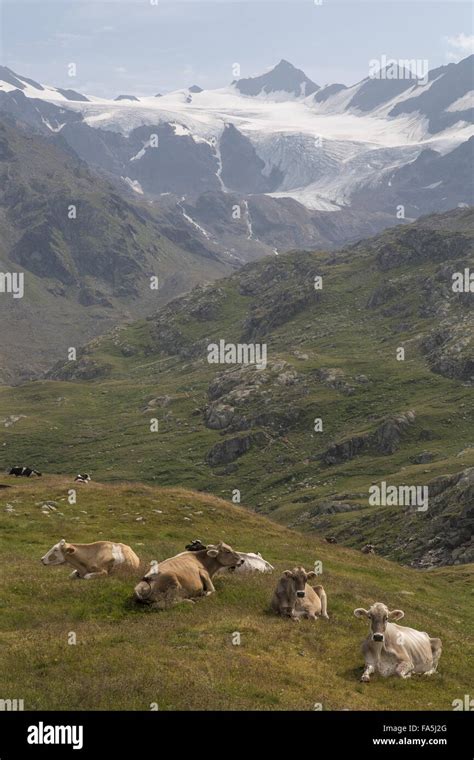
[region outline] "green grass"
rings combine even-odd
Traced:
[[[72,506],[66,500],[71,478],[46,477],[13,485],[0,493],[0,550],[3,562],[0,583],[0,698],[24,698],[26,709],[122,709],[147,710],[156,702],[160,710],[205,709],[312,710],[319,702],[325,710],[449,710],[453,701],[472,689],[473,659],[472,565],[421,572],[294,532],[249,511],[205,493],[151,487],[135,483],[107,484],[93,483],[77,489],[79,502]],[[130,600],[134,577],[113,577],[96,581],[70,581],[66,567],[43,567],[38,560],[61,536],[74,543],[112,538],[130,544],[146,565],[152,559],[162,559],[183,549],[186,542],[195,537],[211,542],[225,540],[241,551],[260,551],[278,569],[274,575],[216,577],[216,596],[161,612],[135,607]],[[353,609],[378,600],[405,610],[405,623],[443,638],[444,649],[437,675],[404,681],[377,677],[369,684],[358,683],[363,662],[359,648],[367,628],[352,615]],[[329,621],[293,623],[273,616],[267,609],[279,572],[298,563],[310,568],[317,559],[323,562],[322,582],[328,595]],[[40,509],[45,500],[56,500],[58,510],[45,516]],[[234,632],[241,633],[240,647],[231,643]],[[68,644],[69,633],[75,632],[77,645]],[[5,511],[7,502],[16,509],[12,514]]]

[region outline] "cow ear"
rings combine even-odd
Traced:
[[[307,573],[307,579],[312,579],[317,577],[317,575],[315,571],[311,571]]]
[[[212,557],[214,558],[218,556],[219,552],[218,549],[214,548],[210,549],[208,549],[206,553],[207,553],[207,556]]]
[[[67,554],[71,554],[75,552],[75,548],[72,546],[68,546],[65,550],[65,551]]]
[[[404,611],[400,610],[391,610],[388,615],[391,620],[399,620],[403,618],[404,616]]]
[[[283,572],[283,576],[290,578],[293,577],[293,572],[290,570],[286,570]]]
[[[366,609],[362,608],[358,608],[354,610],[354,615],[359,618],[366,617],[370,616],[369,615],[368,611]]]

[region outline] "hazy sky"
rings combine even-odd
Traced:
[[[261,0],[230,2],[226,0],[68,0],[0,0],[1,25],[0,48],[1,63],[20,73],[48,84],[70,87],[95,95],[112,96],[122,93],[149,95],[195,84],[205,88],[226,86],[233,79],[232,64],[240,63],[242,77],[262,73],[284,57],[321,85],[332,82],[351,84],[368,75],[368,60],[381,57],[428,59],[430,68],[461,59],[472,52],[473,40],[472,4],[467,0],[445,0],[441,2],[425,2],[421,0],[377,0],[373,2],[361,0],[323,0],[320,6],[312,0],[292,0],[288,2]],[[67,65],[72,62],[77,65],[77,76],[72,78],[67,75]]]

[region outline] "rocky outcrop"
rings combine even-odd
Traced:
[[[210,400],[224,399],[225,396],[226,401],[232,400],[233,403],[237,403],[241,400],[246,398],[254,392],[258,390],[260,385],[269,379],[267,373],[263,371],[256,371],[253,367],[239,368],[234,367],[228,371],[218,374],[209,385],[208,390],[208,396]]]
[[[344,372],[339,368],[321,368],[314,371],[314,374],[317,380],[326,386],[344,394],[345,395],[353,395],[355,389],[345,378]],[[367,381],[366,377],[365,379],[357,381],[363,383]]]
[[[79,289],[78,299],[79,303],[84,306],[100,305],[106,308],[112,308],[112,303],[99,289],[93,289],[84,285]]]
[[[308,517],[310,518],[316,515],[331,514],[339,514],[339,513],[356,511],[362,509],[361,505],[335,501],[326,500],[318,503],[313,509],[308,512]]]
[[[421,349],[432,372],[451,379],[474,382],[474,359],[471,334],[473,329],[472,318],[469,314],[463,320],[457,320],[456,324],[447,325],[432,331],[428,336],[421,341]]]
[[[396,233],[393,241],[380,247],[376,257],[377,264],[381,271],[386,271],[406,265],[420,264],[426,261],[434,262],[451,260],[468,255],[472,250],[472,241],[467,237],[461,234],[451,233],[444,234],[436,231],[416,228],[405,228]]]
[[[452,475],[438,478],[428,483],[430,502],[426,517],[427,523],[422,535],[417,537],[415,546],[411,545],[411,551],[416,555],[411,564],[417,567],[429,567],[439,565],[455,565],[474,562],[474,467]]]
[[[271,330],[286,323],[310,305],[320,301],[321,293],[313,288],[314,276],[321,273],[310,258],[302,257],[298,260],[292,260],[289,267],[277,258],[264,263],[257,269],[244,269],[239,276],[239,291],[241,295],[258,296],[252,303],[243,322],[241,341],[256,340],[264,336]]]
[[[210,321],[214,320],[218,317],[220,304],[215,300],[210,300],[210,299],[205,302],[199,303],[191,312],[191,316],[199,321]]]
[[[398,289],[393,283],[386,283],[377,287],[371,294],[366,304],[368,309],[373,309],[386,304],[386,302],[393,299],[397,295]]]
[[[145,413],[152,412],[156,412],[158,407],[165,408],[169,406],[172,400],[171,396],[167,395],[156,397],[152,398],[148,401],[146,406],[143,411]]]
[[[226,404],[215,403],[207,406],[204,411],[204,424],[209,428],[215,430],[222,430],[228,427],[235,417],[234,411],[235,413],[234,407]]]
[[[95,380],[108,377],[112,369],[112,365],[105,363],[99,363],[87,356],[82,356],[75,361],[71,361],[65,364],[61,361],[47,373],[46,378],[53,380]]]
[[[233,462],[247,452],[254,445],[261,445],[265,439],[263,433],[255,433],[231,438],[215,444],[208,453],[206,459],[207,463],[211,466],[217,466]]]
[[[371,442],[380,453],[387,455],[393,454],[399,447],[402,436],[410,424],[414,423],[415,419],[415,412],[411,410],[403,414],[397,415],[386,420],[379,426],[372,437]]]
[[[374,450],[378,453],[385,455],[393,454],[399,448],[402,436],[410,425],[415,422],[415,412],[411,410],[405,413],[388,418],[379,425],[374,432],[352,437],[341,442],[332,444],[321,456],[322,461],[328,465],[335,465],[350,460],[359,455],[370,450]]]
[[[205,345],[203,341],[192,341],[183,331],[173,324],[167,319],[165,314],[160,314],[158,319],[151,320],[150,335],[153,342],[154,349],[172,356],[176,355],[184,359],[205,355]]]
[[[336,465],[350,460],[368,450],[370,445],[370,435],[364,435],[362,436],[355,436],[339,443],[332,444],[328,448],[321,456],[323,463],[327,465]]]
[[[303,409],[289,405],[284,409],[270,409],[256,414],[251,421],[251,426],[262,427],[270,431],[275,434],[280,435],[284,434],[295,428],[301,422],[305,415]]]
[[[426,464],[432,461],[434,457],[433,453],[428,451],[424,451],[414,456],[409,460],[414,464]]]

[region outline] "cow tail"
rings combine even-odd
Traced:
[[[321,603],[321,613],[325,618],[327,614],[327,597],[323,585],[318,585],[314,587],[314,589],[320,599]]]

